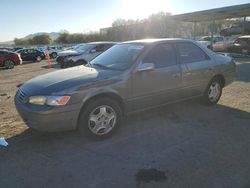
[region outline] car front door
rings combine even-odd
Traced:
[[[177,62],[175,50],[172,44],[168,43],[160,44],[153,47],[145,56],[139,65],[139,67],[145,64],[150,64],[154,65],[154,68],[150,70],[141,70],[138,67],[133,74],[132,85],[132,100],[129,102],[133,103],[132,108],[134,111],[164,104],[172,100],[177,100],[177,93],[181,86],[181,68]]]
[[[176,45],[177,50],[178,54],[178,58],[182,68],[182,83],[183,93],[185,93],[185,97],[192,97],[197,96],[203,94],[204,91],[208,83],[215,71],[215,69],[216,63],[198,46],[191,42],[177,42]]]
[[[20,52],[22,60],[24,61],[28,61],[29,59],[28,55],[28,51],[26,49],[24,50],[23,50]]]

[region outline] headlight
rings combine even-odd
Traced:
[[[48,96],[46,103],[47,105],[54,106],[63,105],[67,104],[68,100],[69,102],[70,96]]]
[[[55,106],[66,105],[70,98],[70,96],[32,96],[30,97],[29,98],[29,103],[39,105],[46,105],[44,104],[51,106]]]

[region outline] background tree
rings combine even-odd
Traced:
[[[35,45],[48,45],[52,43],[52,40],[49,35],[45,34],[40,35],[36,36],[31,39],[30,40],[30,44]]]

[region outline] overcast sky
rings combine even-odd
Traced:
[[[115,19],[119,18],[130,19],[139,19],[146,18],[150,15],[161,11],[168,12],[175,14],[183,13],[220,7],[240,4],[249,3],[249,0],[168,0],[102,0],[104,1],[96,0],[42,0],[38,1],[32,0],[0,0],[1,25],[0,28],[0,41],[6,41],[13,40],[15,37],[20,38],[32,33],[41,32],[57,32],[65,29],[72,33],[77,32],[97,31],[101,28],[109,27]]]

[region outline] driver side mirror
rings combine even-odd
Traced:
[[[155,68],[155,67],[153,63],[140,63],[137,69],[138,72],[147,71],[156,69]]]

